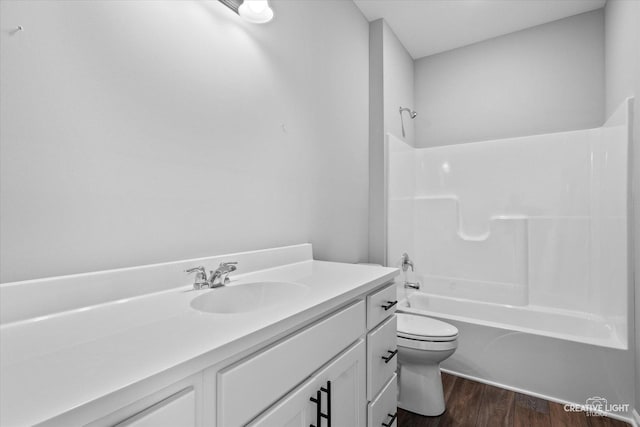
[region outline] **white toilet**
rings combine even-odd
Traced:
[[[405,313],[397,313],[397,331],[399,392],[398,407],[408,411],[427,416],[437,416],[444,412],[445,406],[441,376],[439,364],[453,354],[457,347],[458,330],[454,326],[439,320],[423,316]]]

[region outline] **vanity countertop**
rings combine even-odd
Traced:
[[[190,301],[206,292],[216,293],[217,289],[195,291],[189,284],[182,286],[3,324],[0,329],[0,424],[4,426],[34,425],[153,377],[168,370],[175,370],[185,377],[252,348],[262,342],[291,332],[299,325],[309,321],[393,279],[398,273],[397,269],[382,267],[307,260],[267,267],[244,274],[233,274],[230,286],[259,281],[286,281],[308,286],[308,291],[289,299],[284,303],[251,312],[232,314],[212,314],[199,311],[190,306]]]

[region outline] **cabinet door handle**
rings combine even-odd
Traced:
[[[398,351],[397,348],[396,350],[388,350],[387,353],[390,353],[386,356],[382,356],[381,358],[386,362],[384,363],[388,363],[397,355]]]
[[[397,417],[397,412],[394,414],[390,414],[389,412],[388,416],[391,417],[388,423],[385,423],[383,421],[381,425],[384,427],[391,427],[396,419]]]
[[[387,303],[382,305],[381,307],[386,311],[388,310],[397,304],[399,302],[396,300],[394,301],[387,301]]]
[[[327,393],[327,412],[326,414],[320,413],[321,417],[327,419],[327,427],[331,427],[331,381],[327,381],[327,385],[325,389],[325,387],[321,387],[321,391]]]
[[[316,423],[317,425],[310,424],[310,427],[321,427],[321,392],[319,389],[316,393],[316,398],[312,397],[311,396],[310,401],[316,404]]]

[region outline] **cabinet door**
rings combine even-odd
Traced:
[[[192,387],[181,391],[150,407],[136,415],[116,425],[118,427],[156,427],[165,426],[196,427],[196,395],[195,391]]]
[[[202,373],[188,377],[148,395],[140,398],[135,395],[126,396],[130,403],[113,412],[89,422],[79,419],[77,414],[71,418],[61,419],[51,424],[63,426],[74,425],[82,425],[86,427],[173,427],[197,427],[202,426]],[[105,405],[115,405],[108,400],[91,411],[106,411]],[[90,413],[81,417],[91,417],[99,415]],[[115,397],[115,404],[123,399],[120,397]]]
[[[290,393],[260,416],[249,425],[253,427],[308,427],[312,425],[318,427],[328,427],[328,419],[318,415],[318,404],[321,413],[331,418],[331,425],[337,427],[343,426],[356,427],[364,427],[366,422],[365,370],[366,356],[365,342],[359,339],[355,344],[323,367],[320,371]],[[319,404],[310,399],[319,400]]]
[[[334,363],[331,371],[324,375],[320,374],[321,380],[325,384],[330,380],[330,405],[331,425],[335,427],[343,426],[364,427],[366,423],[366,410],[367,406],[366,391],[366,346],[364,341],[360,341],[353,349],[349,360],[340,364]],[[328,410],[323,399],[323,411]],[[327,396],[325,392],[323,398]]]
[[[217,376],[217,425],[221,427],[240,427],[256,417],[304,381],[312,376],[337,355],[357,340],[365,331],[365,305],[363,301],[359,301],[325,318],[269,347],[258,352],[220,371]]]
[[[310,397],[315,396],[315,383],[307,382],[284,398],[274,406],[266,411],[263,415],[258,417],[255,421],[249,424],[250,427],[271,427],[275,426],[290,427],[307,427],[314,425],[315,407],[310,400]]]

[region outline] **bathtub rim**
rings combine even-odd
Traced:
[[[607,324],[613,331],[608,340],[580,336],[573,334],[563,334],[539,330],[521,326],[511,325],[476,318],[459,316],[446,313],[417,309],[407,306],[407,297],[400,297],[397,307],[397,312],[421,315],[427,317],[432,317],[446,320],[447,319],[510,331],[516,331],[524,333],[556,339],[618,350],[629,350],[628,340],[621,340],[616,330],[615,325]],[[500,307],[504,305],[443,296],[420,292],[421,293],[428,296],[462,302]],[[602,317],[600,316],[590,315],[586,313],[583,318],[590,317],[593,321]],[[567,310],[558,310],[553,314],[564,314],[570,316]],[[512,306],[516,309],[523,309],[530,306]],[[551,311],[545,307],[540,308]]]

